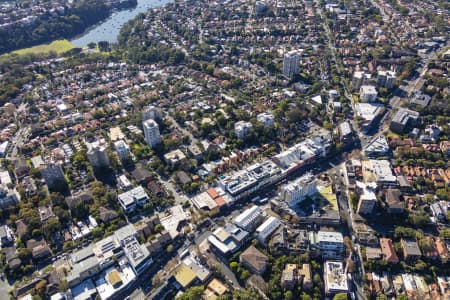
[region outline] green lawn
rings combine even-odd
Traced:
[[[11,54],[16,54],[20,55],[34,53],[34,54],[41,53],[47,53],[51,51],[55,51],[57,53],[62,53],[74,48],[74,45],[67,40],[56,40],[49,44],[44,44],[28,48],[26,48],[18,50],[11,52]]]

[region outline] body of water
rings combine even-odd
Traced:
[[[117,41],[117,37],[123,25],[128,21],[134,18],[140,13],[145,13],[148,9],[165,5],[172,0],[138,0],[136,6],[130,9],[126,9],[115,12],[108,18],[104,21],[87,30],[84,34],[73,39],[71,43],[78,47],[83,47],[92,42],[97,43],[100,41],[106,41],[113,43]]]

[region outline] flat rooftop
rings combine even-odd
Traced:
[[[371,121],[375,119],[382,111],[382,109],[385,107],[381,104],[377,103],[356,103],[355,106],[355,110],[358,116],[367,121]]]
[[[96,288],[101,300],[105,300],[108,299],[119,290],[124,288],[132,281],[136,278],[135,273],[129,265],[122,265],[120,269],[118,269],[111,267],[102,272],[98,280],[95,281]],[[121,284],[115,287],[116,282],[121,282]],[[115,282],[110,281],[114,280]]]
[[[339,243],[343,243],[343,237],[342,233],[338,232],[320,231],[317,233],[318,241],[319,242],[328,242]]]
[[[146,246],[141,245],[134,236],[129,236],[131,237],[127,237],[123,242],[122,241],[124,250],[129,260],[131,265],[135,267],[138,266],[149,257],[150,254]]]
[[[347,277],[344,273],[344,267],[342,262],[326,261],[324,268],[324,277],[326,288],[329,292],[337,292],[341,291],[344,292],[348,291],[348,286]]]
[[[265,161],[254,164],[243,170],[237,172],[222,179],[220,183],[230,194],[235,195],[245,191],[249,189],[254,186],[257,186],[263,180],[271,177],[281,173],[281,169],[273,162],[270,160],[265,160]]]

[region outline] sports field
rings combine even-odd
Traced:
[[[62,53],[74,48],[74,45],[67,40],[56,40],[49,44],[45,44],[34,46],[35,47],[26,48],[10,52],[13,54],[18,54],[20,55],[34,53],[34,54],[43,53],[47,53],[53,51],[57,53]]]

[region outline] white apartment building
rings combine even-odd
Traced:
[[[274,125],[274,117],[272,114],[265,112],[257,115],[257,120],[258,122],[263,124],[268,127],[273,127]]]
[[[86,143],[88,150],[86,154],[89,161],[94,168],[108,167],[110,162],[109,163],[109,158],[106,151],[106,147],[104,141],[96,141],[92,143]]]
[[[310,234],[310,239],[312,248],[319,251],[323,259],[339,259],[343,258],[345,247],[344,249],[343,237],[342,233],[338,232],[319,231],[318,233],[312,232]]]
[[[249,122],[242,121],[238,121],[237,123],[236,121],[234,128],[237,138],[241,139],[245,139],[245,137],[249,134],[253,127],[253,125]]]
[[[246,210],[235,218],[233,222],[235,225],[241,228],[246,231],[250,232],[254,230],[258,224],[262,221],[263,217],[263,212],[261,208],[257,206],[254,206]]]
[[[157,145],[161,142],[161,138],[158,124],[152,119],[149,119],[143,122],[143,128],[146,142],[150,147],[154,147]]]
[[[365,74],[364,72],[360,71],[355,71],[352,78],[352,83],[351,85],[353,90],[359,90],[361,86],[365,84],[370,78],[370,74]]]
[[[378,93],[375,87],[370,85],[364,85],[360,87],[360,98],[361,102],[375,102],[377,98]]]
[[[357,210],[358,213],[363,215],[372,213],[373,210],[377,202],[376,193],[375,195],[376,187],[376,183],[373,182],[365,184],[365,183],[358,181],[356,183],[358,189],[358,193],[360,194]]]
[[[348,294],[348,287],[347,274],[346,276],[343,262],[333,261],[328,261],[324,263],[324,275],[325,291],[326,295],[332,295],[338,293],[343,293]]]
[[[118,195],[118,199],[119,203],[123,209],[126,213],[130,212],[134,210],[139,206],[143,206],[146,202],[150,200],[149,196],[147,194],[143,188],[142,186],[138,186],[138,187]]]
[[[131,154],[130,149],[128,145],[125,141],[121,140],[114,142],[114,147],[117,154],[121,160],[127,159],[130,155]]]
[[[395,72],[391,71],[379,71],[377,75],[377,86],[382,87],[389,89],[393,88],[393,87],[396,83],[396,76]]]
[[[318,192],[317,187],[317,182],[316,178],[312,175],[308,173],[294,181],[285,185],[281,187],[280,198],[288,203],[290,207],[295,207],[307,197],[313,195]]]
[[[296,49],[285,54],[283,60],[283,75],[288,78],[292,78],[291,77],[299,72],[300,56],[300,55]]]
[[[278,218],[271,216],[259,226],[256,230],[257,239],[262,243],[264,244],[270,236],[281,224],[280,220]]]

